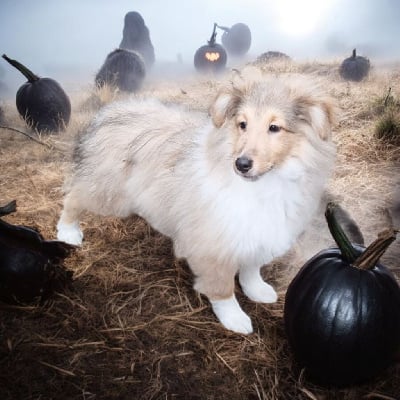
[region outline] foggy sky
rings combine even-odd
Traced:
[[[193,56],[197,48],[206,43],[210,37],[214,22],[228,27],[240,21],[248,25],[252,34],[252,45],[246,58],[253,59],[265,51],[279,50],[300,61],[347,57],[355,46],[360,54],[368,56],[371,60],[397,60],[400,56],[400,45],[398,41],[400,30],[400,0],[331,0],[326,12],[322,13],[314,29],[307,34],[290,34],[282,29],[282,15],[277,10],[276,5],[280,0],[113,0],[0,0],[0,54],[5,54],[22,62],[40,76],[47,76],[59,80],[63,86],[91,82],[109,52],[118,47],[122,37],[124,15],[130,11],[139,11],[150,31],[158,65],[176,62],[178,52],[188,70],[193,69]],[[0,94],[0,98],[14,93],[26,79],[0,58],[0,81],[6,84],[9,90]],[[303,0],[293,0],[299,4]]]

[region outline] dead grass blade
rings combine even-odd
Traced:
[[[39,361],[39,363],[50,368],[55,370],[60,373],[64,375],[71,376],[77,376],[73,372],[56,366],[43,361]]]
[[[9,130],[14,132],[19,133],[23,135],[36,143],[46,147],[49,149],[54,150],[60,151],[61,153],[61,150],[42,141],[37,139],[29,134],[18,129],[6,126],[0,125],[0,129],[4,129]]]

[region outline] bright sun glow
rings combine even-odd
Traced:
[[[328,11],[334,0],[280,0],[275,3],[277,10],[279,21],[279,26],[282,31],[287,34],[297,36],[305,36],[315,31],[323,18],[327,17]]]

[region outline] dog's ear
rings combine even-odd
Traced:
[[[322,140],[326,141],[331,139],[331,127],[336,121],[337,109],[332,100],[328,98],[303,96],[301,96],[296,99],[296,113],[299,118],[306,121],[309,124]]]
[[[263,75],[261,71],[258,67],[250,66],[246,66],[241,71],[233,69],[233,75],[229,87],[221,90],[215,99],[209,110],[209,113],[214,124],[219,129],[227,120],[231,118],[237,113],[238,109],[249,93],[251,93],[253,86],[262,80]]]
[[[235,114],[237,110],[241,100],[241,92],[236,88],[232,87],[228,90],[224,90],[219,93],[210,108],[209,111],[213,124],[218,128],[219,128],[224,124],[227,119],[232,118]]]

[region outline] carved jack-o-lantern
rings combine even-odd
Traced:
[[[220,44],[216,43],[216,30],[217,24],[214,24],[214,29],[210,39],[207,45],[201,46],[196,52],[194,56],[194,65],[196,69],[201,72],[211,72],[213,73],[222,71],[225,68],[227,60],[227,55],[225,50]]]

